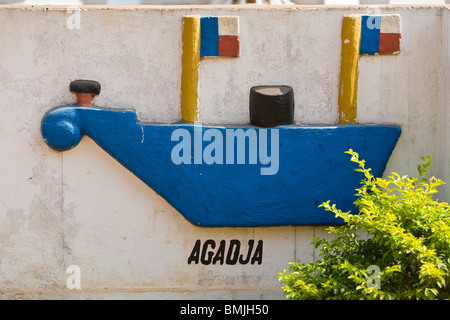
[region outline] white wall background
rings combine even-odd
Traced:
[[[69,16],[65,8],[0,8],[0,88],[0,289],[3,298],[31,297],[96,298],[284,298],[275,275],[293,261],[309,262],[318,258],[318,252],[308,245],[314,238],[328,236],[323,227],[233,228],[206,229],[193,226],[156,194],[87,138],[71,151],[59,153],[47,148],[40,135],[40,122],[45,112],[53,107],[74,102],[74,96],[68,90],[69,81],[82,78],[100,81],[103,93],[94,100],[98,106],[135,107],[141,120],[170,122],[180,120],[181,20],[185,14],[216,15],[239,14],[241,31],[241,58],[201,62],[199,87],[201,119],[206,122],[248,122],[248,93],[251,85],[281,83],[295,87],[296,121],[303,123],[333,123],[337,118],[341,23],[343,15],[368,12],[366,7],[276,8],[247,6],[225,8],[203,7],[120,9],[102,8],[82,9],[80,29],[68,29],[65,22]],[[450,18],[447,7],[384,7],[382,13],[400,13],[402,21],[402,53],[394,57],[361,57],[358,102],[360,122],[395,123],[402,125],[402,135],[386,169],[414,175],[420,157],[429,153],[437,160],[432,168],[434,175],[449,181],[447,153],[449,84],[449,46]],[[249,239],[264,240],[263,264],[259,265],[187,265],[187,259],[197,239],[231,240],[238,239],[245,244]],[[81,290],[67,290],[66,267],[77,264],[81,270]]]

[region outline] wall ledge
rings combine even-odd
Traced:
[[[5,10],[42,11],[64,11],[68,8],[78,7],[83,10],[90,11],[106,10],[117,11],[159,11],[196,10],[259,10],[263,11],[278,10],[301,10],[305,11],[320,10],[332,10],[336,9],[343,10],[357,10],[376,7],[383,10],[398,9],[450,9],[450,4],[431,5],[417,4],[403,4],[363,5],[257,5],[250,4],[246,5],[136,5],[132,6],[128,5],[83,5],[79,6],[57,5],[0,5],[0,10]]]

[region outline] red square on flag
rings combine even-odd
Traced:
[[[226,57],[238,57],[239,55],[239,36],[233,35],[219,35],[219,56]]]
[[[400,52],[400,44],[401,34],[399,33],[380,33],[379,46],[379,52],[377,52],[381,55],[387,55],[396,53]]]

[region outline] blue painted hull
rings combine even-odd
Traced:
[[[318,207],[322,202],[329,200],[343,211],[354,210],[355,191],[363,178],[362,173],[353,171],[358,167],[345,152],[350,148],[358,152],[376,178],[381,176],[401,133],[400,127],[392,125],[363,125],[303,126],[293,125],[277,127],[279,135],[278,171],[274,175],[262,175],[260,169],[268,166],[261,163],[249,164],[248,154],[244,164],[207,164],[202,161],[198,164],[175,164],[171,156],[174,148],[179,142],[172,139],[173,130],[183,129],[194,139],[195,125],[182,123],[168,124],[145,123],[137,122],[135,111],[99,108],[84,108],[74,105],[55,108],[47,113],[42,122],[42,135],[49,146],[57,150],[66,150],[76,146],[84,133],[90,137],[103,149],[160,195],[192,224],[204,227],[239,227],[319,225],[342,224],[333,214]],[[201,130],[217,129],[225,138],[227,129],[252,129],[260,136],[263,128],[248,126],[210,126],[202,125]],[[203,141],[203,151],[210,142]]]

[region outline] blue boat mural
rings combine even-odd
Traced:
[[[168,124],[145,123],[137,121],[136,111],[69,105],[53,109],[46,114],[42,121],[42,135],[49,146],[60,151],[71,149],[79,143],[83,135],[87,135],[109,154],[161,196],[192,224],[204,227],[248,227],[294,225],[324,225],[341,223],[333,215],[317,207],[324,201],[330,200],[343,210],[352,210],[355,191],[363,177],[356,171],[356,165],[350,161],[345,151],[351,148],[359,152],[376,177],[381,176],[402,130],[396,125],[346,125],[312,126],[288,125],[276,127],[279,133],[279,166],[276,174],[268,175],[261,174],[262,164],[204,164],[174,164],[171,158],[173,148],[180,142],[171,140],[175,129],[185,129],[194,138],[195,124],[178,123]],[[203,126],[201,130],[217,129],[226,136],[225,129],[254,129],[260,138],[263,128],[252,126]]]
[[[182,92],[182,118],[192,120],[167,124],[142,122],[137,119],[136,111],[131,109],[117,109],[95,106],[91,99],[100,92],[100,84],[94,81],[78,80],[70,83],[70,90],[78,95],[78,103],[54,108],[47,112],[41,122],[41,133],[48,146],[59,151],[73,149],[86,134],[110,155],[162,197],[193,225],[203,227],[257,227],[343,224],[332,213],[324,211],[319,205],[328,200],[344,211],[354,210],[355,193],[363,177],[345,152],[350,149],[356,150],[376,178],[381,176],[401,134],[401,126],[390,124],[355,124],[357,67],[360,37],[360,18],[351,17],[343,20],[343,39],[352,46],[343,46],[341,66],[339,124],[327,125],[301,125],[294,123],[294,101],[292,88],[285,86],[261,86],[250,88],[250,123],[245,125],[211,125],[196,123],[196,109],[199,53],[200,17],[187,17],[184,22],[183,38],[187,43],[183,57]],[[233,56],[237,56],[238,40],[238,20],[229,18],[225,22],[232,26],[233,40]],[[219,47],[219,52],[229,52]]]

